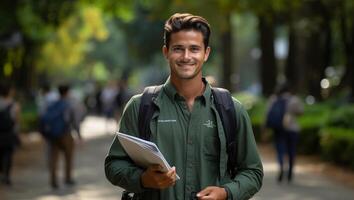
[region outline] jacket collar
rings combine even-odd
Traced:
[[[179,100],[183,99],[183,97],[179,95],[175,87],[172,83],[170,79],[170,77],[168,77],[168,78],[164,84],[163,87],[163,91],[171,101]],[[203,76],[202,80],[205,85],[205,89],[202,95],[202,96],[196,98],[201,98],[204,105],[210,105],[211,103],[211,87],[210,85],[204,77]]]

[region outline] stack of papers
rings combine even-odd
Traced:
[[[140,138],[129,135],[122,133],[117,132],[117,134],[119,141],[130,158],[138,165],[146,168],[149,166],[153,164],[157,164],[161,166],[162,168],[161,172],[165,172],[170,171],[171,167],[155,144],[149,141],[144,140]],[[180,179],[178,175],[176,175],[177,180]]]

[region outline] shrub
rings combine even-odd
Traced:
[[[353,155],[354,149],[354,129],[348,129],[333,127],[329,127],[321,130],[321,138],[320,142],[321,148],[321,154],[324,159],[330,161],[334,162],[338,164],[349,166],[354,170],[354,159]]]
[[[312,154],[319,153],[320,149],[320,140],[319,131],[326,123],[328,119],[330,112],[330,106],[326,104],[319,103],[312,105],[306,105],[305,108],[304,114],[299,118],[299,122],[301,129],[299,137],[298,147],[297,149],[299,153],[306,154]]]
[[[33,131],[36,131],[38,128],[38,118],[36,113],[34,112],[22,112],[21,114],[21,118],[20,122],[21,132],[25,133]]]
[[[32,103],[23,103],[21,107],[22,107],[20,118],[20,126],[21,130],[19,130],[23,133],[31,132],[32,131],[36,131],[38,128],[38,117],[37,110],[36,106],[34,102],[30,102]]]
[[[331,116],[329,118],[327,124],[332,127],[338,127],[345,128],[354,129],[354,105],[345,105],[335,110]]]
[[[254,135],[256,140],[259,141],[262,133],[262,126],[264,119],[265,107],[265,103],[264,99],[258,97],[247,92],[243,92],[235,94],[233,96],[240,101],[247,111],[250,117],[252,124]]]

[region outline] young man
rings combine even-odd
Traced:
[[[58,189],[59,186],[58,181],[58,177],[57,173],[58,169],[59,159],[61,152],[64,156],[65,162],[65,177],[64,177],[66,185],[71,186],[75,184],[72,173],[74,156],[75,144],[74,138],[72,134],[73,129],[77,134],[77,139],[82,142],[79,126],[79,122],[75,116],[79,114],[74,106],[71,102],[69,98],[70,87],[67,85],[59,85],[58,90],[60,95],[59,99],[47,103],[51,103],[45,109],[43,118],[51,118],[50,122],[43,120],[43,129],[42,131],[48,144],[48,163],[50,175],[50,184],[53,189]],[[53,125],[53,119],[57,126]]]
[[[141,168],[134,164],[124,151],[117,138],[115,138],[105,161],[105,170],[108,180],[113,184],[135,193],[142,199],[158,199],[162,200],[183,199],[235,199],[239,200],[251,198],[260,188],[262,184],[263,172],[262,165],[257,150],[249,118],[246,112],[239,102],[235,100],[237,130],[235,130],[237,145],[237,173],[233,179],[227,170],[227,164],[226,139],[221,120],[216,110],[211,91],[211,87],[202,76],[202,65],[208,58],[210,51],[208,44],[210,32],[209,24],[204,18],[188,14],[181,14],[177,13],[170,17],[165,24],[163,53],[170,66],[170,76],[154,101],[159,110],[154,114],[150,124],[151,133],[150,140],[157,144],[169,163],[174,166],[171,170],[165,173],[161,172],[159,166],[151,166],[146,169]],[[141,95],[136,95],[129,101],[121,118],[119,131],[128,134],[139,136],[138,129],[138,115]],[[176,172],[181,179],[176,181]]]

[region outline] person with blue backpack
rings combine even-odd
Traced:
[[[244,200],[249,199],[260,190],[263,179],[263,168],[258,152],[249,117],[243,106],[224,89],[211,87],[202,74],[202,66],[207,60],[211,49],[209,45],[210,27],[207,21],[202,17],[186,13],[176,13],[166,21],[164,29],[164,44],[162,51],[169,65],[170,75],[164,84],[159,86],[147,87],[144,92],[131,98],[125,108],[119,124],[119,132],[150,140],[156,144],[168,162],[173,166],[171,170],[162,173],[160,165],[152,165],[146,168],[140,167],[132,161],[124,150],[116,135],[105,160],[105,173],[107,178],[112,184],[123,188],[128,192],[134,193],[133,197],[123,194],[122,199],[139,199],[160,200],[195,199]],[[176,174],[181,178],[176,181]]]
[[[303,113],[303,105],[300,99],[296,95],[292,94],[288,84],[284,83],[277,86],[273,95],[269,99],[267,112],[265,126],[273,131],[273,137],[279,168],[277,179],[279,183],[283,180],[284,176],[285,166],[284,159],[287,155],[287,168],[288,166],[287,175],[287,181],[290,182],[293,180],[294,167],[296,154],[296,148],[300,127],[296,119],[300,115]]]
[[[40,117],[41,119],[41,129],[40,131],[46,140],[48,145],[48,164],[50,175],[50,184],[53,189],[57,189],[59,187],[57,175],[57,171],[60,153],[64,154],[65,165],[64,182],[67,185],[73,185],[76,183],[73,179],[72,174],[74,151],[75,144],[73,135],[72,134],[72,129],[77,133],[77,137],[81,142],[81,136],[79,126],[76,122],[75,117],[75,110],[72,105],[69,99],[69,89],[70,89],[68,85],[60,85],[58,89],[60,96],[60,98],[48,104]]]

